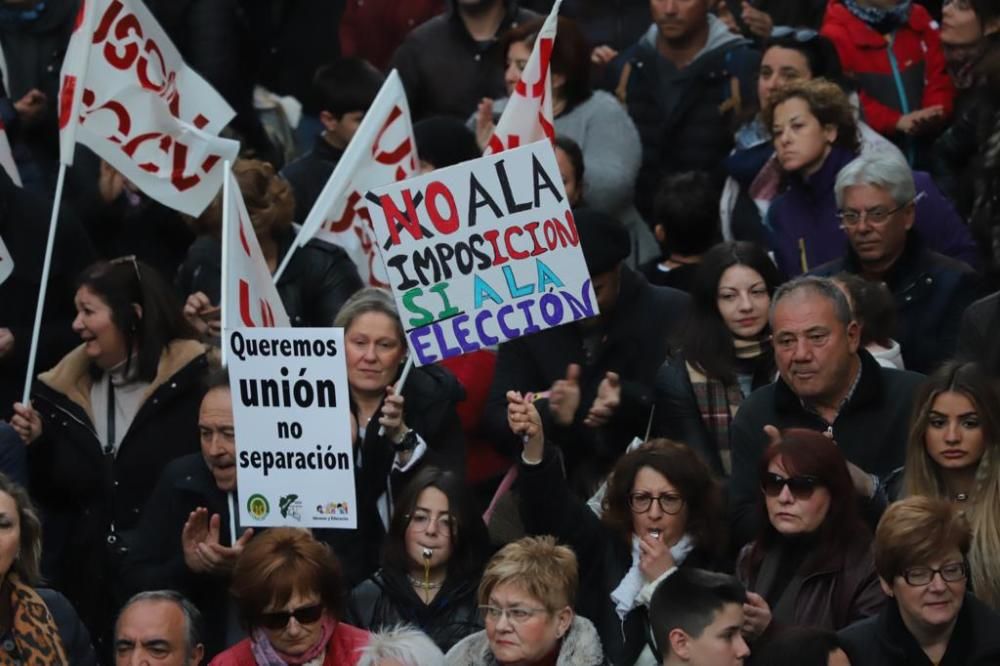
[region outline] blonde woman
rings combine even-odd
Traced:
[[[951,499],[965,513],[972,527],[974,536],[969,555],[971,588],[977,597],[996,609],[1000,608],[1000,449],[1000,396],[980,367],[973,363],[949,362],[929,377],[918,395],[909,439],[904,476],[904,492],[906,496],[919,495]]]

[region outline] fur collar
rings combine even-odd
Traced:
[[[587,619],[577,615],[563,640],[556,664],[560,666],[600,666],[605,663],[601,642],[594,625]],[[448,653],[445,660],[446,666],[497,666],[498,664],[490,649],[485,630],[468,636],[455,645]]]
[[[63,357],[57,365],[50,370],[38,376],[38,380],[59,393],[82,408],[93,422],[90,395],[92,381],[89,371],[90,361],[84,350],[84,345],[80,345]],[[195,359],[205,353],[205,345],[193,340],[178,339],[169,343],[161,356],[156,375],[143,395],[143,404],[156,389]]]

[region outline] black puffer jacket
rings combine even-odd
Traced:
[[[378,631],[403,623],[413,625],[428,635],[444,653],[461,639],[484,628],[478,614],[477,597],[478,580],[455,580],[451,577],[446,579],[441,589],[429,605],[418,598],[405,573],[392,570],[382,569],[373,576],[356,587],[351,594],[348,610],[348,623],[363,629]]]
[[[92,645],[90,636],[70,602],[61,594],[55,590],[48,588],[36,588],[35,590],[47,607],[55,623],[70,666],[97,666],[97,657]]]
[[[297,249],[277,284],[278,292],[293,327],[330,327],[336,314],[349,297],[363,286],[356,266],[344,250],[340,247],[314,238],[304,246]],[[213,237],[205,235],[198,238],[192,245],[184,263],[179,269],[176,284],[182,298],[199,291],[205,293],[214,305],[219,303],[221,288],[221,243]],[[283,257],[292,245],[297,229],[291,226],[279,240],[279,256]]]

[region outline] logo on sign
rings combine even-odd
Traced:
[[[302,502],[298,499],[298,495],[294,494],[283,496],[279,499],[279,508],[281,516],[287,518],[291,518],[297,521],[301,521]]]
[[[347,520],[350,514],[349,503],[345,501],[343,502],[331,502],[324,504],[316,505],[316,514],[327,520],[336,521]]]
[[[262,494],[252,494],[247,501],[247,509],[252,518],[259,520],[263,520],[269,513],[270,509],[268,500]]]

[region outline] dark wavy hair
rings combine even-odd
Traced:
[[[412,513],[422,492],[428,488],[436,488],[446,496],[454,527],[451,535],[452,553],[447,565],[448,575],[463,578],[478,578],[489,556],[489,539],[485,524],[476,510],[465,483],[454,472],[429,466],[420,470],[406,485],[396,501],[394,511],[383,548],[383,567],[406,572],[412,563],[406,551],[405,534]]]
[[[562,16],[558,17],[557,36],[554,42],[550,61],[551,71],[566,77],[563,92],[566,99],[566,111],[587,100],[592,92],[590,77],[591,66],[590,59],[591,48],[578,23],[572,19]],[[505,58],[510,45],[517,42],[525,42],[532,49],[546,18],[540,17],[520,24],[501,36],[500,47],[501,58]]]
[[[743,241],[735,241],[718,244],[705,254],[699,264],[691,291],[691,303],[682,342],[685,360],[709,377],[729,383],[736,381],[736,356],[732,333],[723,320],[718,308],[718,286],[724,272],[735,265],[745,266],[759,273],[765,282],[769,296],[773,295],[778,286],[784,282],[783,277],[764,249],[754,243]],[[765,353],[771,354],[770,347],[766,345]]]
[[[127,350],[134,354],[140,380],[150,381],[155,377],[161,356],[171,341],[179,339],[196,339],[198,335],[182,315],[182,307],[174,291],[153,267],[131,256],[93,264],[82,272],[76,282],[76,288],[86,287],[109,306],[113,323],[123,335]],[[127,356],[125,368],[126,375],[132,371],[133,356]],[[136,304],[141,308],[141,315],[135,310]]]
[[[859,537],[871,539],[871,531],[860,517],[859,498],[853,484],[845,457],[835,442],[820,432],[802,428],[791,428],[783,431],[779,441],[769,446],[762,456],[758,471],[758,478],[762,487],[770,463],[778,458],[790,476],[806,475],[817,477],[830,494],[831,499],[826,516],[818,531],[818,551],[831,556],[843,552],[845,545],[856,541]],[[785,538],[771,524],[768,514],[764,494],[762,489],[758,498],[758,510],[761,517],[762,530],[752,545],[746,564],[746,572],[756,572],[767,552]]]
[[[603,522],[630,545],[633,533],[633,515],[628,501],[636,476],[642,468],[649,467],[667,478],[683,497],[688,515],[685,532],[691,536],[697,548],[713,562],[721,557],[725,544],[725,528],[723,520],[721,490],[704,461],[686,445],[663,438],[650,440],[637,449],[621,457],[614,467],[608,480],[604,501]]]

